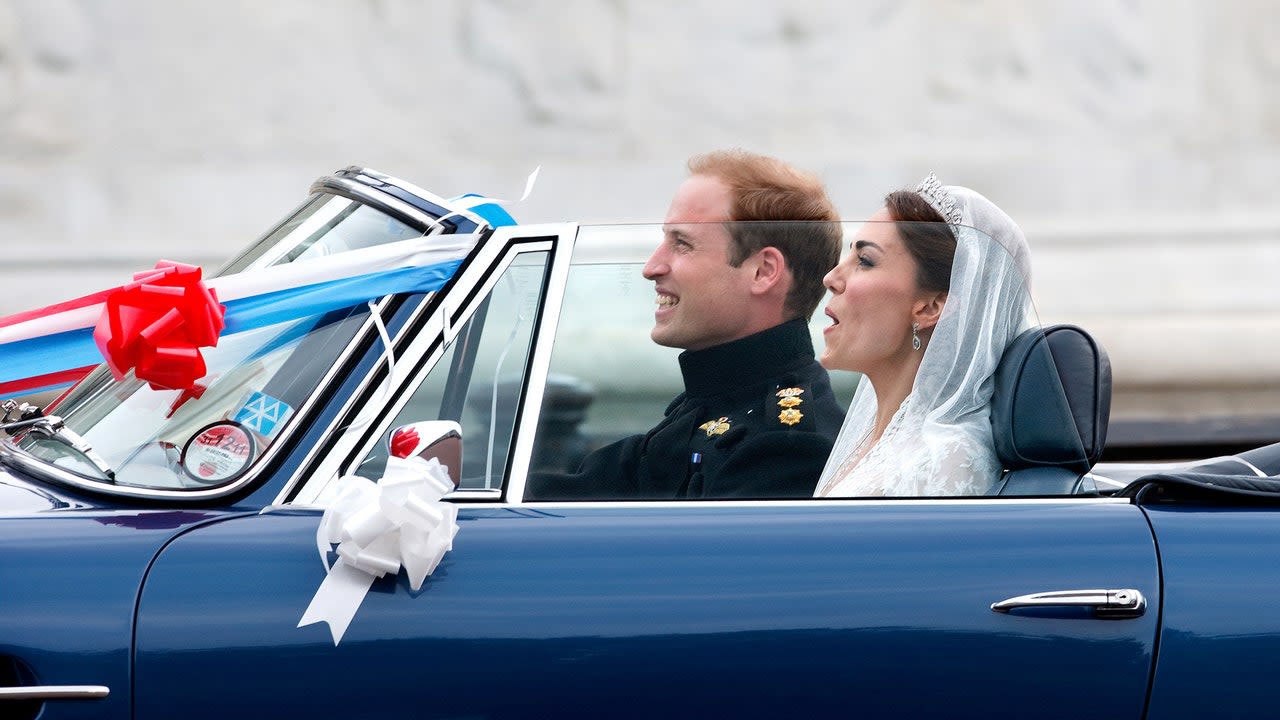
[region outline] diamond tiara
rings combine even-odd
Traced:
[[[938,180],[931,171],[926,178],[915,188],[915,192],[925,199],[927,203],[945,219],[949,224],[961,224],[961,212],[952,196]]]

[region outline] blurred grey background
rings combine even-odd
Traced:
[[[217,3],[146,0],[0,0],[0,315],[114,286],[163,257],[215,267],[303,199],[312,179],[352,163],[372,167],[447,196],[471,191],[515,199],[535,166],[543,169],[531,199],[510,209],[521,222],[659,220],[691,154],[731,145],[776,155],[822,174],[846,218],[869,216],[887,190],[913,184],[928,171],[985,193],[1022,224],[1033,248],[1037,299],[1044,322],[1076,322],[1103,339],[1117,370],[1116,414],[1128,418],[1272,417],[1278,407],[1280,299],[1273,280],[1280,227],[1280,6],[1269,0],[808,0],[226,0]]]

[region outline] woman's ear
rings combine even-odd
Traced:
[[[947,300],[947,292],[937,292],[924,295],[917,302],[913,309],[913,322],[918,323],[920,329],[931,329],[936,325]]]

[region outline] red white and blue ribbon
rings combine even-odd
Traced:
[[[0,318],[0,399],[66,387],[80,379],[105,359],[117,379],[129,370],[156,387],[190,389],[205,371],[199,348],[215,345],[218,337],[351,306],[390,294],[436,291],[448,281],[479,238],[473,234],[426,237],[205,280],[199,268],[161,260],[154,270],[137,273],[132,283],[40,309]],[[467,193],[446,201],[453,208],[445,217],[466,213],[494,228],[517,223],[503,207],[510,201]],[[541,167],[530,173],[517,204],[530,197]]]
[[[472,235],[425,237],[279,265],[201,281],[225,309],[220,335],[236,333],[351,306],[389,294],[438,290],[450,279],[478,238]],[[106,309],[157,272],[139,273],[143,280],[36,310],[0,318],[0,398],[69,385],[105,359],[93,335]],[[147,318],[146,327],[166,326],[159,318]],[[156,271],[170,267],[191,268],[162,261]],[[201,317],[191,325],[200,325],[209,318]]]

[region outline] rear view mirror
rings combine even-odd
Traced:
[[[462,451],[462,438],[461,427],[457,422],[442,420],[416,422],[395,428],[390,435],[390,455],[401,458],[420,457],[427,459],[435,458],[444,465],[456,488],[461,477]]]

